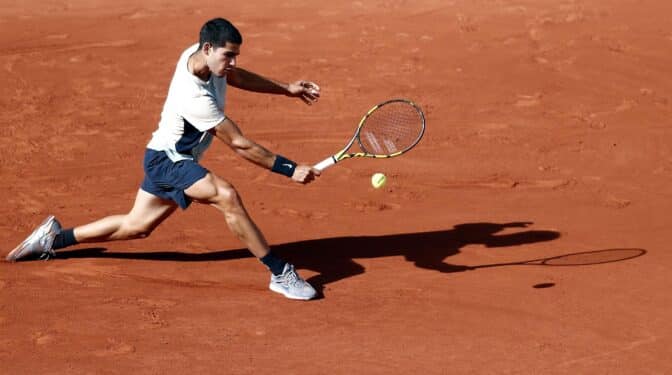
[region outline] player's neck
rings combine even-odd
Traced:
[[[187,64],[189,71],[203,81],[206,82],[210,79],[211,73],[207,64],[205,60],[201,54],[197,51],[189,57]]]

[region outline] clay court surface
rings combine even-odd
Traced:
[[[248,163],[217,143],[208,151],[203,164],[235,185],[252,215],[278,253],[295,264],[301,274],[320,290],[321,298],[307,303],[291,301],[267,290],[269,272],[243,248],[214,209],[197,205],[173,215],[147,239],[71,248],[49,262],[0,263],[0,361],[3,374],[271,374],[671,374],[670,217],[672,210],[672,34],[670,1],[496,0],[281,1],[205,2],[199,7],[179,1],[28,0],[0,5],[0,168],[3,197],[0,239],[2,258],[51,212],[68,228],[129,209],[142,178],[143,149],[156,125],[179,53],[196,40],[199,27],[215,15],[229,18],[244,34],[239,66],[282,80],[311,79],[322,85],[322,100],[310,108],[298,100],[229,90],[227,112],[249,137],[274,151],[303,162],[316,163],[343,145],[366,109],[393,96],[413,99],[425,109],[428,128],[422,143],[408,154],[393,160],[351,160],[328,169],[319,180],[305,187]],[[582,252],[565,265],[510,264]],[[389,184],[375,191],[368,182],[373,172],[387,173]]]

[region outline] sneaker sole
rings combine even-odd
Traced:
[[[273,284],[269,284],[269,289],[274,292],[284,295],[286,298],[296,300],[310,300],[315,297],[314,296],[310,297],[304,297],[292,295],[286,292],[283,288],[279,287],[277,287]]]

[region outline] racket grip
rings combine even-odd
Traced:
[[[332,157],[334,156],[331,156],[316,164],[313,168],[314,168],[321,171],[335,164],[336,160]]]

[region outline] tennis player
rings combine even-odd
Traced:
[[[275,94],[298,98],[309,104],[316,102],[321,94],[318,84],[307,81],[284,83],[266,78],[236,66],[242,42],[242,36],[235,26],[225,19],[217,18],[205,23],[201,28],[199,42],[186,49],[180,57],[171,83],[158,126],[147,146],[144,158],[145,175],[132,208],[128,214],[109,216],[85,225],[64,230],[54,216],[50,216],[25,240],[7,255],[7,261],[41,258],[46,260],[55,255],[55,250],[82,243],[87,243],[145,238],[178,208],[185,209],[193,202],[210,205],[222,212],[229,228],[271,272],[269,289],[292,299],[309,300],[316,295],[315,289],[298,275],[294,267],[271,252],[268,243],[245,209],[239,195],[232,185],[198,163],[214,137],[221,140],[240,156],[262,167],[286,176],[297,183],[306,184],[314,180],[320,172],[307,165],[298,165],[294,161],[273,153],[243,135],[238,126],[224,114],[227,86],[260,93]]]

